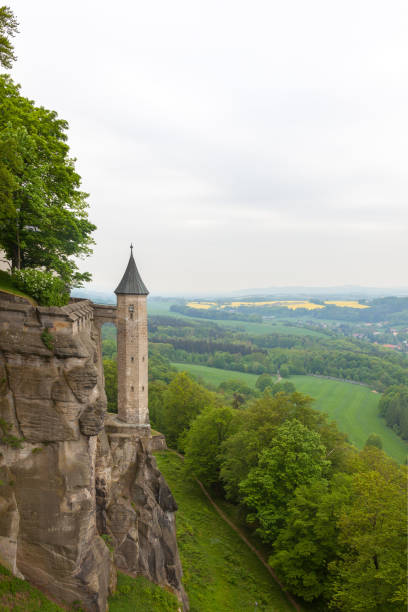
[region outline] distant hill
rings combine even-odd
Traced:
[[[238,296],[271,296],[283,298],[288,297],[299,297],[301,298],[313,296],[318,296],[344,298],[367,298],[371,297],[404,296],[408,296],[408,287],[381,288],[375,287],[365,287],[349,285],[344,286],[322,287],[286,286],[259,288],[254,288],[231,292],[231,295]]]

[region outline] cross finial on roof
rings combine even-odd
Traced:
[[[131,243],[130,247],[131,251],[131,256],[133,253],[133,243]]]

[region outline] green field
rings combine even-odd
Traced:
[[[179,371],[185,371],[198,380],[202,379],[202,381],[206,384],[212,385],[214,387],[218,387],[220,383],[232,380],[237,380],[244,383],[249,387],[254,388],[258,375],[254,374],[239,372],[231,370],[225,370],[201,365],[182,363],[177,363],[173,362],[171,365]]]
[[[148,298],[148,315],[161,315],[172,316],[188,320],[213,323],[223,327],[233,328],[252,335],[265,335],[275,333],[285,335],[325,337],[325,334],[308,328],[289,325],[284,322],[273,322],[269,321],[261,323],[250,322],[246,321],[208,319],[200,317],[193,317],[170,311],[171,305],[177,302],[173,299],[162,299]]]
[[[336,421],[340,430],[346,433],[353,444],[362,449],[370,433],[377,433],[381,437],[384,449],[392,458],[401,463],[405,462],[408,452],[408,444],[395,434],[391,429],[387,427],[384,420],[378,414],[378,404],[380,396],[366,387],[340,381],[331,380],[309,376],[293,376],[289,379],[294,383],[298,391],[309,395],[315,398],[314,407],[327,413],[332,420]]]
[[[181,316],[177,314],[179,313],[174,313],[170,311],[170,306],[177,301],[170,299],[161,299],[153,298],[149,297],[147,301],[148,313],[150,315],[158,315]]]
[[[184,584],[190,600],[191,612],[250,612],[254,610],[276,612],[293,610],[280,588],[273,580],[261,562],[232,529],[223,521],[210,504],[196,482],[185,477],[182,460],[173,453],[167,452],[156,453],[158,465],[170,487],[179,507],[177,514],[177,539],[184,572]]]
[[[370,433],[377,433],[381,437],[384,449],[389,456],[400,463],[404,463],[408,454],[408,444],[395,434],[392,429],[386,426],[384,419],[378,415],[378,404],[380,396],[366,387],[345,382],[309,376],[293,376],[289,379],[294,383],[298,391],[309,395],[315,399],[314,407],[327,413],[330,419],[336,421],[339,429],[348,435],[350,442],[362,449]],[[217,387],[220,383],[229,380],[239,380],[254,388],[258,375],[197,365],[174,363],[172,365],[180,371],[186,371],[193,376],[202,379],[204,383]]]

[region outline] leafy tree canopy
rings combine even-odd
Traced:
[[[406,468],[398,465],[387,457],[382,451],[372,446],[367,446],[360,454],[358,461],[359,470],[352,477],[352,505],[343,511],[338,521],[341,550],[340,558],[329,565],[335,576],[332,603],[335,609],[368,611],[377,610],[386,612],[406,610],[407,600],[406,582],[407,564],[406,497]]]
[[[229,407],[221,406],[211,406],[203,410],[193,422],[186,437],[185,452],[185,465],[187,470],[202,481],[205,485],[210,486],[216,484],[219,480],[220,458],[219,453],[220,445],[230,434],[233,430],[236,411]]]
[[[371,433],[368,437],[365,446],[374,446],[380,449],[382,449],[382,441],[381,437],[377,434],[375,433]]]
[[[324,479],[316,480],[309,484],[300,486],[295,490],[294,495],[288,505],[284,526],[274,544],[275,551],[270,560],[270,564],[284,581],[291,592],[309,601],[319,598],[327,599],[331,596],[328,563],[336,559],[339,553],[338,535],[339,529],[337,523],[343,508],[348,504],[351,492],[351,475],[337,473],[331,481]]]
[[[162,420],[157,425],[166,436],[167,441],[170,446],[182,445],[181,435],[185,434],[191,423],[198,414],[205,408],[215,403],[215,395],[191,379],[186,372],[181,372],[175,376],[168,386],[163,395],[163,402],[165,410],[163,411]]]
[[[12,62],[16,60],[13,46],[10,40],[17,32],[18,23],[14,16],[14,14],[8,6],[2,6],[0,9],[0,65],[6,69],[10,69],[12,65]]]
[[[86,194],[80,190],[80,177],[75,171],[74,160],[69,157],[66,132],[68,125],[66,121],[58,118],[57,113],[35,105],[33,101],[20,95],[20,88],[6,75],[0,75],[0,246],[4,250],[14,269],[29,268],[40,268],[57,273],[69,286],[79,286],[90,279],[89,273],[80,273],[73,258],[90,254],[93,242],[91,235],[96,227],[88,221]]]
[[[278,429],[271,446],[260,453],[258,465],[249,472],[248,476],[240,485],[244,503],[251,511],[248,517],[249,522],[255,522],[259,523],[258,532],[265,541],[273,542],[284,522],[287,506],[297,486],[310,483],[323,477],[328,471],[330,463],[325,458],[326,450],[321,441],[320,435],[304,426],[296,419],[291,419],[283,423]]]

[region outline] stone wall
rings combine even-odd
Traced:
[[[23,300],[0,293],[0,561],[18,575],[24,577],[58,601],[68,603],[79,601],[86,611],[106,612],[108,594],[115,588],[116,567],[135,575],[143,575],[175,592],[187,608],[188,604],[181,583],[181,570],[175,537],[174,520],[175,502],[149,451],[149,430],[126,429],[115,423],[115,417],[106,414],[106,398],[104,389],[99,327],[94,320],[94,305],[86,300],[76,301],[62,308],[34,308]],[[105,539],[112,541],[114,553],[107,547]]]

